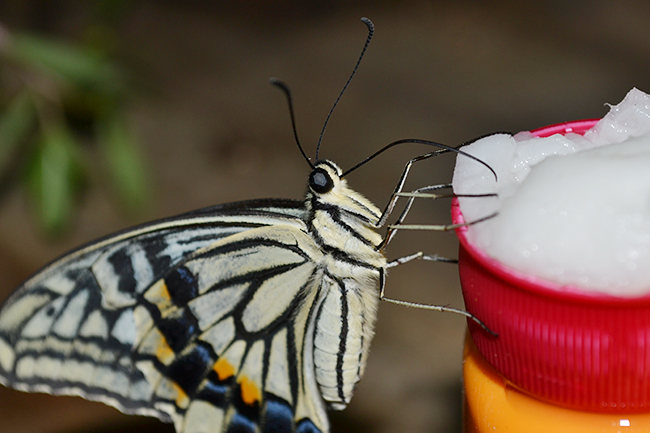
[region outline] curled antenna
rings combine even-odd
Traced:
[[[403,144],[412,143],[430,145],[440,148],[442,150],[436,151],[437,154],[449,152],[454,152],[470,158],[480,163],[489,169],[497,181],[497,174],[487,163],[476,157],[470,154],[456,148],[439,143],[431,141],[419,139],[403,139],[390,143],[343,173],[341,177],[343,177],[362,166],[385,151],[392,147]]]
[[[360,19],[368,27],[368,35],[360,55],[354,68],[346,83],[329,112],[325,121],[318,141],[315,155],[315,159],[319,161],[319,152],[324,133],[334,110],[355,74],[365,53],[374,34],[374,25],[370,19],[364,17]]]
[[[288,103],[290,115],[291,123],[295,141],[302,155],[309,165],[313,171],[314,167],[315,168],[314,164],[310,161],[310,159],[306,154],[301,145],[298,135],[296,126],[295,117],[292,98],[291,91],[287,84],[276,78],[270,78],[269,81],[271,84],[279,88],[284,93]]]

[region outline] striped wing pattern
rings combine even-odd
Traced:
[[[321,431],[326,425],[318,389],[305,382],[301,354],[310,311],[301,309],[302,304],[316,305],[319,289],[313,278],[320,252],[304,232],[290,226],[272,226],[253,229],[227,238],[194,253],[153,285],[143,295],[144,300],[134,309],[136,365],[155,389],[154,407],[171,414],[179,432],[213,432],[214,426],[225,425],[237,431],[252,431],[257,424],[264,431],[293,431],[295,417],[298,431]]]
[[[269,431],[292,431],[326,431],[323,403],[313,384],[302,383],[301,361],[303,336],[310,313],[296,315],[298,305],[312,303],[320,288],[313,283],[314,260],[319,253],[304,230],[302,202],[268,201],[217,207],[142,226],[81,249],[48,266],[16,291],[0,311],[0,381],[9,386],[26,391],[77,395],[109,404],[125,412],[155,416],[175,423],[179,433],[220,431],[219,426],[262,425]],[[300,411],[305,421],[293,421]]]
[[[382,237],[374,231],[381,212],[361,195],[348,188],[339,167],[327,160],[315,165],[305,201],[266,200],[218,206],[137,227],[80,248],[49,265],[21,286],[0,309],[0,383],[22,390],[77,395],[106,403],[128,413],[155,416],[174,424],[178,433],[255,432],[325,433],[330,430],[325,408],[344,409],[363,373],[374,328],[378,300],[377,283],[382,284],[386,261],[380,249]]]

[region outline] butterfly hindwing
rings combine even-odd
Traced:
[[[314,278],[320,253],[309,236],[302,231],[288,226],[256,228],[224,239],[193,254],[147,290],[135,311],[137,335],[135,347],[136,363],[154,387],[154,406],[172,415],[179,432],[218,431],[213,424],[210,430],[201,430],[207,419],[218,420],[225,426],[260,426],[263,431],[293,431],[296,421],[306,417],[320,424],[322,430],[326,423],[323,406],[312,376],[304,366],[302,356],[310,314],[305,305],[317,305],[320,290]],[[284,424],[288,430],[277,429]],[[313,400],[320,404],[314,407]]]

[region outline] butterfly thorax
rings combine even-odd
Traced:
[[[375,205],[362,195],[348,187],[346,180],[341,178],[341,169],[334,163],[330,161],[324,161],[317,164],[313,175],[319,169],[332,180],[333,184],[327,192],[321,193],[314,191],[310,181],[310,188],[306,196],[306,206],[308,218],[307,223],[310,233],[325,252],[340,257],[347,257],[365,262],[377,267],[385,267],[385,259],[383,255],[378,249],[382,239],[381,235],[375,231],[381,212]]]

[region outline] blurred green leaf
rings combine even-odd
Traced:
[[[74,196],[76,189],[76,182],[80,173],[79,157],[74,138],[66,125],[57,123],[49,126],[43,134],[36,152],[33,156],[28,173],[28,183],[31,196],[35,204],[41,224],[45,231],[51,234],[61,231],[69,221],[74,205]]]
[[[139,145],[134,131],[130,129],[125,119],[121,116],[116,115],[105,120],[98,129],[98,140],[119,198],[130,211],[137,211],[143,208],[148,202],[148,190],[144,164],[138,149]]]
[[[92,178],[102,183],[107,174],[114,191],[125,208],[132,211],[141,209],[146,203],[148,191],[143,161],[139,153],[136,135],[127,124],[124,112],[129,93],[127,81],[122,71],[108,54],[114,50],[113,34],[109,27],[97,23],[90,27],[88,38],[95,48],[56,40],[50,37],[20,33],[4,34],[0,44],[1,91],[5,76],[10,77],[9,86],[24,86],[13,100],[4,98],[0,110],[0,179],[7,180],[19,170],[26,175],[27,187],[41,226],[50,235],[64,229],[73,213],[80,180],[85,180],[89,173],[86,164],[93,166],[104,165]],[[93,162],[91,158],[100,159],[99,163]]]
[[[10,43],[5,44],[3,51],[8,57],[31,67],[38,66],[43,67],[75,85],[99,87],[105,91],[111,92],[117,89],[121,84],[120,74],[117,68],[99,51],[47,38],[21,33],[11,35]]]
[[[35,124],[35,109],[28,91],[24,90],[14,98],[3,113],[0,116],[0,174],[5,170],[14,154],[23,141],[32,131]]]

